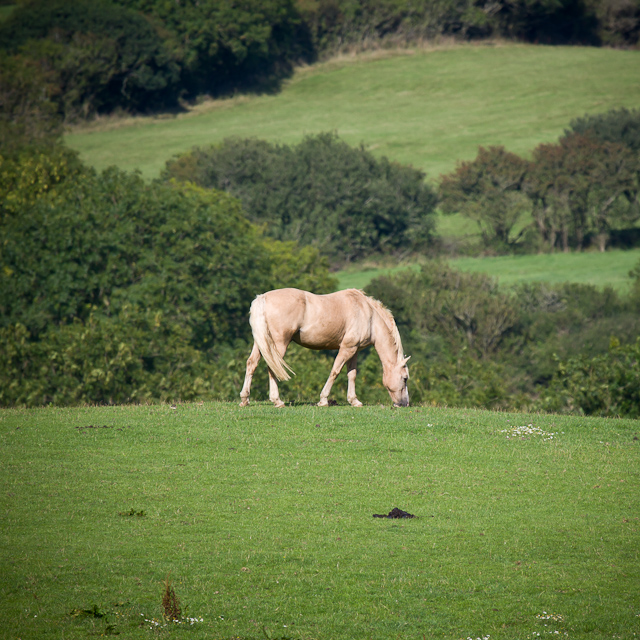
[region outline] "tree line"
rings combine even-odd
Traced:
[[[335,265],[375,255],[422,252],[428,250],[434,241],[436,192],[425,180],[425,174],[419,170],[375,157],[363,147],[351,147],[335,134],[308,135],[298,145],[273,144],[259,139],[227,139],[220,144],[202,148],[197,147],[168,161],[160,179],[192,182],[202,187],[226,191],[240,200],[249,219],[256,224],[263,225],[267,234],[276,239],[290,241],[316,248]]]
[[[351,149],[331,134],[306,138],[297,148],[236,140],[170,160],[163,176],[152,183],[113,168],[97,174],[60,143],[23,146],[0,158],[0,406],[66,405],[238,398],[251,339],[247,315],[255,294],[275,287],[294,286],[321,293],[335,290],[336,283],[329,271],[329,259],[341,248],[348,252],[347,241],[319,246],[287,236],[280,204],[315,195],[317,219],[330,226],[322,189],[331,191],[332,179],[314,179],[313,188],[295,190],[298,173],[285,174],[274,193],[275,207],[264,201],[263,165],[259,162],[248,174],[240,171],[235,152],[259,149],[277,169],[279,153],[289,162],[311,149],[337,172],[344,172],[351,190],[337,192],[338,199],[382,197],[390,187],[383,181],[390,164],[372,159],[362,148]],[[412,401],[445,405],[633,416],[640,415],[640,266],[631,273],[633,291],[627,296],[589,286],[534,284],[506,290],[484,275],[460,273],[434,260],[419,271],[373,281],[366,291],[389,305],[396,317],[406,351],[412,354]],[[385,251],[412,250],[416,237],[437,241],[430,233],[434,192],[426,190],[424,215],[410,217],[421,174],[398,167],[392,175],[404,176],[407,200],[399,222],[414,221],[400,233],[403,245],[386,246],[377,223],[378,209],[362,209],[362,229],[379,229],[367,235],[371,243],[359,245],[368,256]],[[285,386],[288,399],[307,401],[315,398],[331,366],[331,356],[292,348],[288,356],[297,376]],[[364,353],[359,368],[364,402],[385,402],[379,361],[374,352]],[[256,397],[267,394],[266,369],[258,368]],[[193,169],[198,183],[181,181],[181,171]],[[272,235],[263,221],[277,213]],[[244,210],[255,202],[265,217]],[[236,185],[238,198],[218,187]],[[345,393],[345,380],[338,380],[335,394]],[[339,237],[340,228],[322,230]],[[323,173],[321,162],[309,173]],[[289,222],[297,229],[293,208]],[[230,151],[225,161],[220,149]]]
[[[541,144],[534,149],[530,161],[499,147],[480,148],[476,160],[458,163],[457,169],[442,177],[437,187],[429,186],[422,171],[373,157],[363,146],[352,148],[333,134],[308,135],[299,145],[279,145],[256,139],[229,139],[206,148],[198,147],[169,160],[162,174],[162,180],[192,181],[202,187],[223,190],[239,198],[250,221],[264,225],[270,236],[317,247],[333,266],[375,255],[437,254],[441,252],[435,226],[435,208],[446,214],[460,213],[477,223],[483,240],[481,250],[497,253],[581,250],[594,243],[602,252],[612,240],[621,245],[632,246],[640,242],[640,231],[636,225],[640,218],[640,110],[615,109],[609,112],[575,119],[558,142]]]
[[[217,96],[237,90],[274,91],[299,62],[310,63],[346,47],[362,48],[390,44],[400,45],[445,36],[464,40],[497,37],[553,44],[579,44],[636,47],[640,33],[640,0],[566,0],[514,1],[455,0],[407,2],[403,0],[233,0],[183,0],[175,3],[162,0],[22,0],[0,25],[0,93],[5,104],[14,85],[30,86],[35,78],[57,112],[66,122],[121,110],[140,112],[178,108],[181,100],[191,100],[202,94]]]
[[[541,144],[533,150],[532,159],[526,160],[500,147],[480,148],[475,160],[459,163],[455,171],[442,177],[439,189],[441,211],[447,213],[461,213],[479,224],[485,247],[498,251],[525,250],[529,251],[582,250],[588,239],[604,251],[612,236],[630,245],[636,243],[640,234],[635,226],[640,218],[640,110],[617,109],[607,113],[576,119],[558,142]]]

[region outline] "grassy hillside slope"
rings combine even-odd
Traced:
[[[364,143],[373,153],[422,168],[431,180],[453,169],[457,160],[472,159],[476,154],[478,145],[502,145],[519,154],[527,154],[540,142],[556,140],[572,118],[621,106],[636,107],[640,104],[640,86],[637,73],[640,62],[640,51],[499,44],[479,44],[407,51],[383,52],[343,58],[298,71],[277,95],[249,96],[213,102],[182,116],[99,122],[88,128],[74,130],[66,136],[67,144],[81,152],[83,159],[100,169],[113,164],[127,170],[138,169],[147,177],[156,177],[168,158],[193,146],[215,143],[229,136],[254,137],[293,144],[307,134],[334,130],[350,144]]]
[[[485,638],[504,640],[556,636],[578,639],[633,637],[639,634],[640,528],[640,422],[422,408],[405,409],[296,406],[278,410],[261,403],[242,410],[232,403],[125,407],[0,411],[0,509],[0,613],[4,638],[76,639],[113,635],[128,638],[290,639]],[[162,583],[169,574],[182,607],[182,625],[162,619]],[[418,516],[407,520],[375,519],[395,506]]]
[[[553,283],[570,282],[595,285],[599,287],[610,286],[625,294],[630,288],[632,282],[628,274],[640,259],[640,249],[626,251],[612,250],[607,252],[559,253],[544,256],[536,255],[507,256],[476,258],[467,257],[448,260],[454,268],[464,271],[485,273],[497,279],[503,285],[510,285],[536,281]],[[366,268],[356,266],[337,273],[339,289],[354,287],[364,289],[373,278],[383,275],[390,275],[409,268],[419,269],[420,264],[416,264],[385,267],[381,266]]]

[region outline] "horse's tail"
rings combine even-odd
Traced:
[[[254,340],[267,364],[270,369],[279,381],[289,380],[291,376],[289,375],[288,371],[295,375],[291,368],[279,353],[271,334],[266,320],[265,307],[266,302],[265,295],[261,294],[255,298],[251,305],[250,314],[250,323],[252,330]]]

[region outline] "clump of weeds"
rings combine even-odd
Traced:
[[[172,585],[170,575],[170,573],[165,580],[162,600],[163,616],[167,621],[177,621],[181,619],[182,613],[179,600]]]

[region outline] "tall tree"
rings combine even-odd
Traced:
[[[533,151],[533,161],[526,183],[526,189],[534,203],[534,217],[549,248],[553,249],[557,233],[561,233],[563,250],[568,251],[571,235],[579,249],[583,248],[585,236],[589,233],[594,235],[600,249],[604,251],[610,230],[633,222],[639,215],[637,201],[639,186],[639,157],[627,147],[616,143],[603,142],[586,135],[574,134],[565,137],[557,144],[541,144]]]
[[[499,146],[485,148],[480,146],[476,160],[459,163],[455,171],[442,177],[439,192],[442,211],[446,213],[460,213],[477,222],[480,228],[486,246],[503,247],[511,247],[516,244],[522,236],[523,230],[515,230],[528,210],[529,203],[522,190],[528,164],[525,160]]]
[[[0,51],[0,128],[0,154],[5,155],[14,153],[26,145],[49,145],[56,142],[62,134],[62,121],[54,97],[57,90],[53,78],[34,60],[26,56],[11,56]]]

